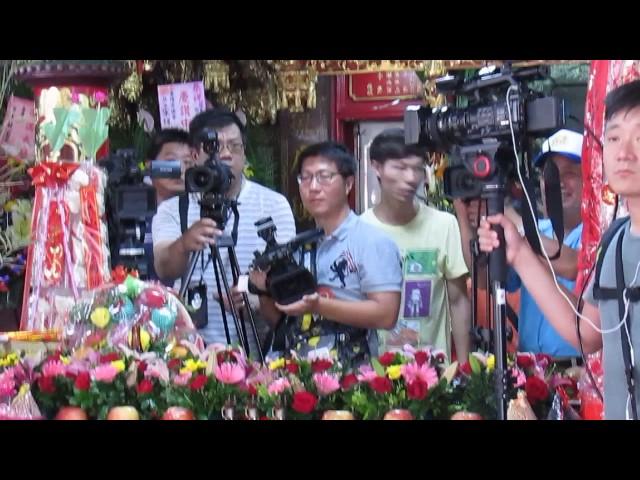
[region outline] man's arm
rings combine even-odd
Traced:
[[[190,253],[215,244],[215,240],[222,232],[216,228],[216,222],[208,218],[203,218],[194,223],[185,233],[181,234],[177,201],[170,200],[164,202],[159,206],[156,214],[153,219],[152,228],[154,247],[154,265],[156,272],[160,278],[175,279],[183,275],[187,267]]]
[[[503,215],[494,215],[481,222],[478,232],[481,251],[489,252],[498,247],[499,243],[496,232],[490,229],[490,225],[501,225],[504,229],[506,245],[507,260],[515,269],[539,307],[556,331],[574,347],[579,348],[575,322],[575,314],[570,306],[557,289],[552,274],[539,260],[537,256],[525,240],[521,238],[512,221],[508,219]],[[581,331],[582,341],[585,352],[590,353],[602,349],[602,335],[587,322],[581,320]],[[583,315],[591,320],[598,329],[600,329],[600,318],[598,308],[586,301],[583,310]],[[576,295],[560,286],[574,306],[576,302]]]
[[[572,248],[563,244],[560,255],[556,260],[550,260],[556,275],[572,280],[576,280],[577,276],[578,250]],[[552,239],[541,233],[539,234],[542,241],[542,245],[548,256],[554,256],[559,248],[557,239]],[[522,218],[511,206],[505,209],[505,216],[512,220],[519,230],[522,228]],[[548,265],[544,256],[540,255],[539,259],[544,266],[548,269]]]
[[[578,250],[572,248],[566,245],[563,245],[560,255],[556,260],[550,260],[556,274],[557,275],[572,280],[577,279],[578,267]],[[551,239],[543,235],[541,235],[543,246],[548,255],[554,255],[558,250],[558,241],[555,239]],[[543,256],[538,256],[539,261],[548,269],[548,264],[546,260]]]
[[[283,305],[275,304],[280,311],[289,315],[302,315],[306,313],[315,313],[342,324],[364,329],[391,329],[396,325],[400,304],[400,292],[376,292],[366,294],[367,300],[352,301],[333,299],[321,297],[316,293],[304,296],[302,300],[289,305]]]
[[[471,311],[470,303],[466,287],[466,276],[462,276],[455,279],[447,281],[447,291],[450,305],[452,334],[457,358],[463,361],[468,358],[470,349]]]

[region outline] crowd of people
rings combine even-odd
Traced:
[[[581,215],[582,181],[581,162],[583,134],[564,129],[547,138],[533,164],[541,170],[551,163],[558,171],[561,189],[564,237],[560,255],[549,261],[534,251],[523,236],[522,209],[529,206],[515,197],[509,199],[504,214],[485,217],[481,199],[454,201],[455,215],[432,208],[416,196],[425,179],[428,151],[416,145],[406,145],[403,129],[386,129],[370,144],[370,162],[380,184],[380,202],[358,216],[347,200],[356,180],[357,162],[346,147],[332,141],[310,145],[301,152],[295,165],[302,204],[324,233],[316,248],[299,257],[316,275],[317,291],[285,306],[269,296],[266,280],[267,273],[251,267],[254,251],[264,251],[265,241],[258,236],[254,222],[271,216],[281,244],[297,235],[291,205],[283,195],[244,177],[246,137],[245,122],[233,112],[212,108],[194,117],[187,132],[167,129],[156,134],[148,159],[180,159],[184,170],[203,163],[209,156],[198,139],[205,128],[218,132],[218,157],[234,174],[225,196],[238,202],[237,230],[231,218],[222,229],[212,218],[201,217],[198,193],[185,193],[183,180],[154,179],[159,207],[149,227],[149,253],[157,280],[178,287],[186,280],[190,257],[196,251],[206,252],[224,236],[233,238],[239,271],[248,273],[255,295],[234,281],[227,249],[219,249],[232,294],[221,299],[222,308],[231,311],[230,298],[244,323],[248,306],[256,313],[258,339],[249,336],[251,351],[296,351],[302,354],[336,355],[341,362],[355,366],[378,354],[411,345],[417,347],[431,345],[444,351],[449,358],[466,359],[474,347],[468,281],[474,255],[470,252],[473,238],[487,254],[500,245],[493,225],[502,225],[508,265],[507,291],[520,291],[517,313],[517,348],[522,351],[548,354],[561,359],[579,359],[581,349],[589,353],[603,348],[605,375],[605,418],[635,418],[638,393],[635,347],[640,337],[638,272],[640,264],[640,147],[640,80],[624,85],[609,94],[606,104],[606,127],[603,145],[604,170],[611,189],[626,200],[631,220],[620,224],[601,254],[601,267],[587,289],[579,330],[571,302],[578,300],[574,291],[582,230]],[[199,289],[197,310],[203,311],[197,324],[206,343],[238,343],[240,331],[224,327],[212,260],[204,254],[190,278],[189,289]],[[544,249],[550,254],[560,249],[549,218],[537,221]]]

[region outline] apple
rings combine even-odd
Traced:
[[[68,406],[60,409],[56,415],[55,420],[88,420],[88,417],[85,411],[79,407]]]
[[[174,406],[168,408],[164,414],[161,420],[196,420],[192,411],[186,408]]]
[[[114,407],[108,412],[107,420],[139,420],[139,416],[138,411],[134,407],[128,406],[117,406],[119,407]]]
[[[409,410],[403,409],[394,409],[386,413],[383,420],[414,420],[413,416]]]
[[[354,420],[354,416],[353,416],[352,412],[345,410],[327,410],[323,415],[322,420]]]
[[[460,411],[451,416],[451,420],[483,420],[482,416],[476,413],[464,411]]]

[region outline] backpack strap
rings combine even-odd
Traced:
[[[630,216],[622,217],[614,220],[602,236],[599,247],[596,260],[595,274],[593,290],[593,295],[595,300],[610,300],[617,299],[617,288],[604,288],[600,287],[600,281],[602,266],[607,249],[618,231],[626,225],[626,223],[630,221]],[[630,296],[631,301],[636,301]]]

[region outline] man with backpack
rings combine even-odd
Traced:
[[[640,348],[640,286],[640,81],[633,81],[610,92],[606,99],[605,130],[603,149],[603,161],[606,178],[612,190],[625,199],[630,215],[626,220],[616,221],[603,236],[594,275],[587,288],[581,321],[576,325],[573,307],[577,299],[572,293],[556,285],[552,274],[518,232],[514,224],[503,215],[494,215],[482,220],[478,231],[480,250],[490,252],[500,245],[497,234],[490,225],[501,225],[504,230],[507,261],[517,272],[546,317],[560,335],[576,348],[582,348],[588,353],[603,349],[605,419],[637,419],[639,393],[637,384],[639,377],[638,363]]]

